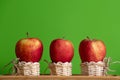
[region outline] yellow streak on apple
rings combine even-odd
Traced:
[[[96,55],[96,57],[98,57],[99,59],[101,59],[100,54],[98,52],[104,48],[101,47],[102,45],[101,45],[101,42],[96,41],[96,42],[92,43],[92,50],[95,51],[96,54],[95,55]],[[99,56],[99,57],[98,56]]]
[[[22,40],[23,46],[26,45],[27,46],[31,46],[33,50],[38,48],[39,46],[38,47],[39,43],[41,47],[41,45],[40,42],[36,40],[35,41],[35,42],[28,39],[24,40]]]

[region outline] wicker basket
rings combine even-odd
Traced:
[[[33,63],[31,62],[27,62],[21,61],[23,62],[20,62],[17,64],[18,68],[17,74],[20,75],[31,75],[36,76],[40,74],[40,64],[37,62]]]
[[[50,63],[49,66],[51,74],[51,75],[64,76],[71,76],[72,74],[72,63],[68,63],[68,62],[65,63],[59,62],[55,63]]]
[[[96,76],[104,76],[105,74],[104,73],[104,69],[105,63],[101,61],[99,62],[87,62],[81,63],[81,71],[82,75]]]

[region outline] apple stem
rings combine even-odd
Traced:
[[[64,39],[65,39],[65,36],[61,37]]]
[[[26,36],[27,34],[27,38],[29,38],[29,33],[27,31]]]
[[[88,37],[87,35],[87,39],[91,39]]]

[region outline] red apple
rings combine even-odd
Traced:
[[[98,62],[99,61],[103,61],[103,60],[106,55],[106,47],[104,43],[102,42],[104,41],[94,39],[92,40],[88,38],[83,40],[82,40],[79,46],[79,49],[80,57],[83,63],[84,62],[88,62],[93,61]]]
[[[21,59],[20,60],[20,61],[33,62],[39,62],[39,61],[41,58],[43,50],[43,46],[41,41],[37,38],[26,38],[19,40],[16,44],[15,50],[17,58]]]
[[[70,62],[72,59],[74,55],[74,51],[73,44],[68,40],[60,39],[56,39],[52,41],[50,45],[50,55],[52,62],[60,62],[58,61],[63,62]]]

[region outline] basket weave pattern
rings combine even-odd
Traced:
[[[104,73],[104,69],[105,63],[101,61],[97,62],[87,62],[81,63],[81,71],[82,75],[96,76],[104,76],[105,74]]]
[[[25,62],[23,61],[18,63],[19,73],[17,74],[22,75],[34,75],[35,76],[40,74],[40,64],[37,62],[34,63],[30,62]]]
[[[65,63],[59,62],[55,63],[51,63],[50,62],[49,67],[51,71],[50,70],[51,74],[51,75],[64,76],[68,76],[72,75],[72,63],[68,63],[68,62]]]

